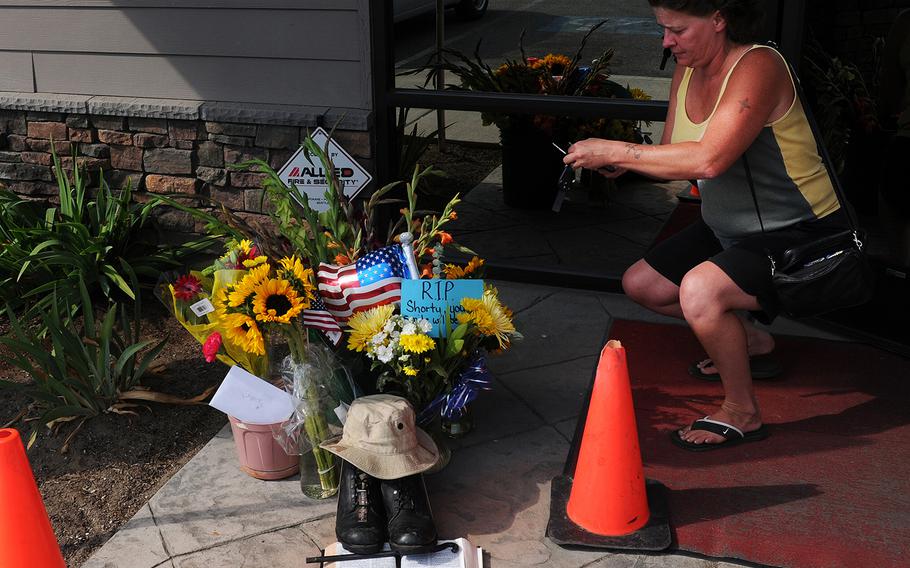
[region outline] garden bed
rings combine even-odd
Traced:
[[[78,422],[64,424],[54,436],[44,430],[27,454],[68,566],[79,566],[145,504],[162,485],[206,444],[227,421],[223,414],[205,405],[183,406],[148,403],[137,409],[135,415],[106,414],[86,421],[69,443],[68,452],[60,452]],[[144,304],[143,335],[150,339],[168,338],[168,345],[142,383],[155,391],[190,397],[218,384],[228,370],[223,364],[205,364],[199,345],[150,295]],[[441,154],[432,144],[419,163],[433,165],[448,173],[447,178],[433,179],[433,190],[438,195],[464,194],[475,186],[499,164],[500,152],[496,147],[466,146],[450,143],[447,152]],[[17,418],[28,402],[23,396],[0,389],[0,425],[18,428],[26,439],[33,425]],[[0,363],[0,378],[27,381],[22,374]],[[0,335],[9,331],[4,320],[0,325]]]

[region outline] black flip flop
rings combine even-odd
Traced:
[[[764,380],[776,378],[783,372],[783,367],[779,361],[773,353],[750,356],[749,361],[752,378],[758,380]],[[704,373],[699,366],[700,361],[692,364],[688,370],[689,374],[699,379],[712,382],[717,382],[721,381],[719,373]]]
[[[737,428],[724,422],[706,417],[702,419],[695,420],[690,427],[690,430],[699,430],[711,432],[721,436],[726,440],[718,443],[704,443],[698,444],[687,441],[681,438],[677,429],[670,433],[671,441],[676,445],[689,451],[702,452],[736,445],[743,443],[763,440],[769,436],[769,432],[764,424],[757,429],[749,432],[743,432]]]

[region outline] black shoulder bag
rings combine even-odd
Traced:
[[[839,202],[848,219],[850,228],[787,249],[776,257],[770,254],[772,281],[784,314],[797,318],[817,315],[837,309],[858,305],[870,301],[873,291],[872,273],[865,255],[863,240],[864,234],[858,229],[855,217],[845,198],[840,182],[831,164],[829,155],[824,145],[816,122],[805,100],[799,80],[791,66],[790,71],[795,85],[796,95],[802,104],[823,162],[827,170]],[[764,228],[748,161],[744,153],[743,162],[762,232]]]

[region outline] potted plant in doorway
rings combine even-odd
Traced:
[[[499,128],[502,150],[503,197],[506,204],[513,207],[535,209],[549,208],[555,199],[558,178],[563,168],[560,154],[552,144],[565,148],[575,141],[586,138],[596,137],[641,143],[645,140],[638,121],[603,118],[591,118],[545,115],[485,112],[481,115],[485,125],[494,124]],[[573,57],[551,52],[540,58],[527,56],[520,40],[521,59],[507,59],[495,69],[481,59],[479,42],[472,57],[454,50],[443,49],[441,63],[430,63],[422,69],[428,70],[426,84],[430,83],[440,69],[459,78],[459,83],[446,85],[448,89],[492,92],[538,94],[612,98],[651,99],[642,89],[625,87],[609,79],[609,67],[614,51],[608,48],[589,64],[582,64],[582,54],[589,38],[604,22],[600,22],[587,32]]]

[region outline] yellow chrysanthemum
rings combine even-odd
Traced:
[[[408,366],[407,366],[402,369],[405,375],[410,376],[415,376],[418,374],[418,370],[412,367]]]
[[[464,298],[461,305],[468,311],[458,314],[458,322],[463,323],[470,321],[476,326],[480,334],[497,339],[500,349],[507,349],[510,343],[510,335],[517,335],[516,330],[512,321],[512,312],[499,302],[495,288],[490,287],[485,290],[481,299]]]
[[[226,314],[222,321],[224,325],[226,339],[230,342],[240,347],[244,352],[259,355],[265,355],[265,348],[263,336],[255,321],[247,315],[238,313]]]
[[[390,304],[372,308],[368,310],[356,313],[348,320],[348,326],[350,329],[350,334],[348,340],[348,348],[355,351],[364,351],[368,346],[370,341],[375,335],[381,331],[385,324],[392,315],[394,311],[394,305]]]
[[[281,279],[270,279],[259,284],[254,290],[253,309],[256,320],[264,322],[271,322],[287,324],[303,310],[308,306],[308,302],[299,296],[287,280]]]
[[[435,347],[435,341],[427,335],[419,334],[401,334],[399,340],[400,346],[407,352],[419,354],[426,352]]]
[[[459,279],[467,277],[477,271],[484,264],[484,260],[476,256],[474,256],[465,267],[451,264],[446,264],[444,268],[444,274],[447,279]]]

